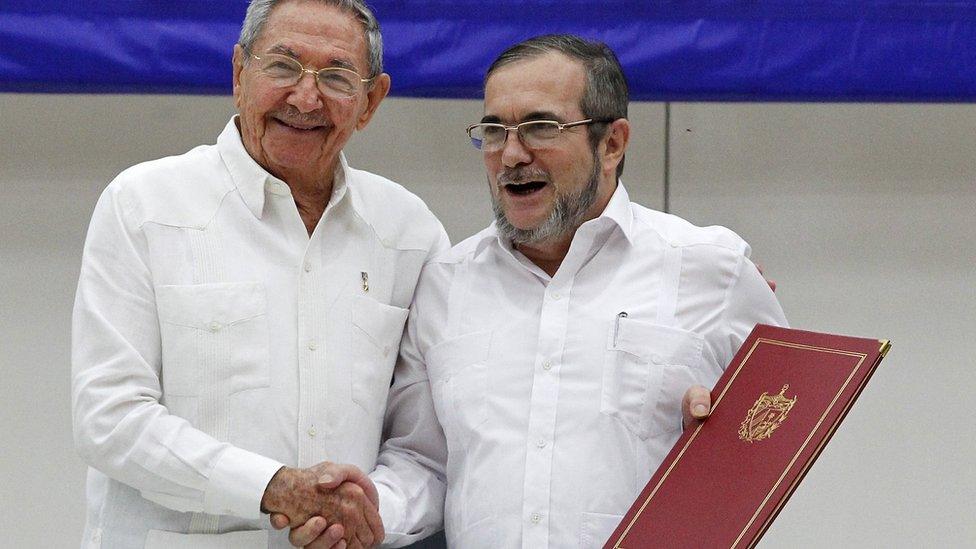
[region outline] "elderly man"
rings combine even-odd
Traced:
[[[437,527],[441,493],[446,489],[444,523],[449,546],[459,548],[537,548],[601,547],[686,424],[706,416],[710,406],[708,391],[756,323],[785,325],[785,317],[768,284],[749,260],[749,246],[733,232],[721,227],[698,228],[679,218],[632,204],[620,177],[630,132],[626,83],[615,55],[604,45],[565,35],[548,35],[514,45],[496,60],[486,75],[484,118],[467,129],[473,143],[483,154],[496,222],[428,263],[418,285],[388,407],[387,439],[372,478],[377,485],[388,542],[401,542]],[[324,528],[321,522],[292,530],[293,543],[310,543]],[[334,530],[313,541],[317,546],[334,543]]]
[[[390,88],[390,77],[382,72],[382,39],[374,16],[360,0],[253,0],[233,54],[233,93],[238,112],[212,145],[127,169],[108,186],[95,208],[85,248],[73,318],[73,419],[77,449],[90,466],[85,547],[211,547],[260,548],[288,546],[284,535],[270,530],[261,512],[284,512],[298,524],[317,514],[342,525],[349,547],[369,546],[383,537],[374,494],[350,482],[334,489],[316,485],[329,459],[371,470],[376,461],[387,394],[403,327],[422,264],[449,243],[441,225],[419,199],[387,179],[349,167],[341,151],[353,133],[365,127]],[[345,477],[358,478],[354,469],[335,467]]]

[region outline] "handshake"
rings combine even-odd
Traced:
[[[378,511],[378,494],[370,479],[355,466],[324,462],[305,469],[281,468],[268,484],[261,502],[262,511],[271,514],[271,524],[276,529],[290,527],[289,540],[295,547],[350,549],[370,548],[382,542],[385,535]]]

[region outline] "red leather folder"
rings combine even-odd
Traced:
[[[655,547],[678,548],[738,548],[753,547],[775,518],[851,407],[890,346],[887,340],[865,339],[757,325],[711,392],[713,408],[708,420],[684,432],[606,544],[605,548],[633,549]]]

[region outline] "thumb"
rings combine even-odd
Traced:
[[[695,385],[688,389],[683,398],[682,407],[683,424],[684,428],[688,428],[696,423],[705,419],[710,412],[711,406],[710,392],[704,387],[700,385]]]
[[[332,489],[336,488],[344,482],[349,479],[349,473],[348,468],[335,464],[330,463],[323,468],[320,473],[317,480],[317,487],[325,489]]]

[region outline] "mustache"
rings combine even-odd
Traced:
[[[292,123],[304,125],[325,126],[329,126],[329,120],[321,113],[315,112],[303,113],[293,106],[288,108],[282,109],[273,112],[272,116],[281,120],[287,123]]]
[[[510,184],[520,184],[532,181],[541,181],[550,182],[550,177],[547,171],[538,168],[519,167],[508,169],[508,168],[501,170],[497,175],[496,180],[498,188]]]

